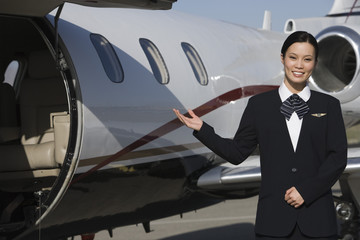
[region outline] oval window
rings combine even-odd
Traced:
[[[208,76],[204,65],[200,57],[200,56],[194,48],[188,43],[182,42],[181,45],[185,54],[186,55],[191,66],[195,76],[198,82],[202,85],[204,85],[204,86],[208,84]]]
[[[157,47],[151,41],[147,39],[143,38],[139,39],[140,44],[148,60],[154,75],[157,81],[161,84],[168,84],[170,79],[167,67],[161,54]]]
[[[90,34],[90,38],[95,48],[102,63],[104,69],[107,75],[112,82],[119,83],[123,81],[124,79],[124,73],[118,57],[114,49],[111,44],[106,38],[99,34]]]

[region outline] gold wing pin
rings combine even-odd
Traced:
[[[312,116],[320,118],[321,117],[325,116],[327,113],[315,113],[310,115],[312,115]]]

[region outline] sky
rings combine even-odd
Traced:
[[[197,15],[244,25],[261,29],[265,10],[269,10],[271,12],[272,20],[272,30],[282,32],[287,19],[305,18],[312,17],[318,17],[325,16],[330,10],[333,4],[333,0],[178,0],[173,5],[172,10],[184,12]]]

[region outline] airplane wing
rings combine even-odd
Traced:
[[[360,148],[349,148],[348,151],[348,163],[346,168],[344,172],[346,173],[350,173],[359,172],[360,168]]]
[[[203,191],[215,195],[227,197],[232,196],[237,198],[248,197],[256,194],[260,186],[261,175],[260,164],[260,155],[252,155],[240,165],[234,165],[227,162],[209,170],[200,176],[196,185]],[[360,148],[348,148],[348,163],[344,173],[349,174],[360,171]]]
[[[220,165],[211,169],[204,173],[200,176],[197,182],[197,186],[201,191],[218,197],[233,198],[245,198],[253,196],[258,194],[261,179],[260,164],[260,159],[259,155],[254,155],[249,157],[246,161],[239,165],[234,165],[227,162]]]
[[[0,3],[0,14],[6,14],[28,16],[44,16],[53,10],[60,5],[66,2],[73,3],[86,6],[99,7],[106,7],[129,8],[147,9],[156,10],[167,10],[172,8],[172,4],[178,0],[159,0],[155,1],[149,0],[99,0],[95,1],[81,0],[70,0],[66,1],[62,0],[25,0],[2,0]]]

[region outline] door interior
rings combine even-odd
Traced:
[[[34,212],[38,203],[34,193],[50,191],[61,172],[68,146],[70,135],[70,115],[68,97],[69,91],[63,75],[58,69],[53,52],[48,46],[46,37],[32,19],[24,17],[18,17],[0,16],[0,29],[1,33],[0,46],[0,174],[0,227],[9,226],[7,231],[14,231],[24,225],[27,218],[33,218],[33,216],[27,215],[29,207]]]

